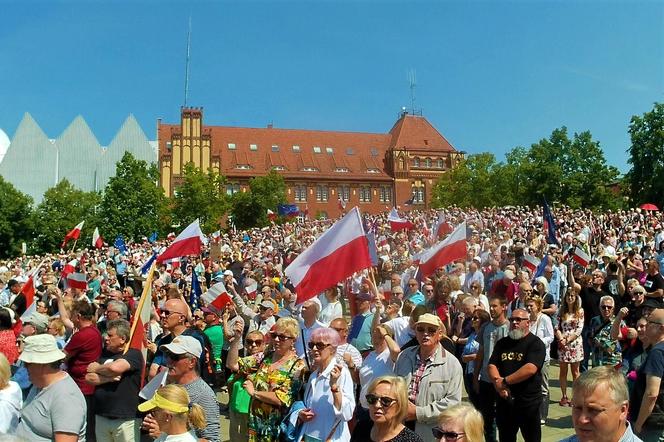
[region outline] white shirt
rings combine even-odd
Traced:
[[[341,303],[338,300],[334,302],[329,302],[324,294],[319,296],[318,300],[319,300],[321,307],[320,312],[318,316],[318,320],[326,326],[328,326],[335,319],[343,317],[343,312]]]
[[[360,402],[363,408],[368,409],[368,404],[365,397],[370,382],[378,377],[386,375],[394,375],[394,363],[391,359],[390,350],[386,347],[384,351],[378,354],[374,351],[370,352],[359,371],[359,375],[361,388],[360,397]]]
[[[540,313],[536,321],[530,321],[529,331],[541,339],[545,345],[546,349],[545,358],[545,362],[548,362],[550,359],[550,346],[554,339],[554,334],[551,320],[549,316],[545,314]]]
[[[307,350],[306,346],[308,345],[311,335],[314,330],[325,326],[317,320],[312,324],[312,326],[307,328],[302,320],[300,320],[300,334],[295,341],[295,350],[299,358],[304,358],[305,354]]]
[[[411,330],[409,326],[409,317],[399,317],[392,319],[385,322],[385,325],[387,325],[393,330],[396,343],[401,347],[404,345],[415,336],[411,334]]]
[[[13,433],[18,425],[20,416],[20,411],[22,407],[22,393],[18,384],[13,381],[9,381],[8,386],[0,391],[0,434],[4,434]]]
[[[347,423],[352,418],[355,407],[354,386],[349,371],[343,366],[337,385],[343,396],[341,403],[341,409],[336,409],[333,404],[333,394],[330,389],[330,373],[337,361],[333,358],[325,369],[320,373],[316,369],[311,375],[305,390],[304,402],[306,407],[314,410],[315,416],[311,421],[304,423],[302,434],[310,436],[325,441],[336,423],[340,421],[330,438],[331,442],[345,442],[350,441],[350,433]]]

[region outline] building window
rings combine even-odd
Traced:
[[[279,146],[277,145],[272,145],[272,149],[271,147],[272,152],[279,152]]]
[[[240,170],[250,170],[251,168],[251,166],[247,164],[237,164],[235,167],[235,169]]]
[[[360,186],[359,191],[359,201],[362,202],[371,202],[371,190],[370,186]]]
[[[321,152],[321,148],[318,146],[314,146],[313,149],[314,153],[320,154]]]
[[[437,158],[437,167],[441,169],[445,168],[444,167],[444,164],[443,159],[439,158],[438,160]]]
[[[277,165],[272,167],[272,169],[276,171],[284,171],[286,170],[285,166],[281,165]]]
[[[328,201],[329,194],[328,187],[325,185],[317,185],[316,190],[316,200],[325,202]]]
[[[405,161],[403,157],[400,157],[399,160],[399,168],[401,169],[405,169]]]
[[[293,145],[292,147],[292,151],[295,152],[300,152],[300,146],[298,145]]]
[[[335,172],[345,173],[349,172],[349,169],[346,167],[336,167],[335,170]]]
[[[349,155],[354,155],[354,149],[352,147],[348,147],[346,150],[346,154]]]
[[[367,168],[367,173],[371,173],[373,174],[380,173],[380,170],[376,168],[369,168],[368,170]]]
[[[239,183],[228,183],[226,187],[226,191],[227,195],[231,196],[239,192],[240,192],[240,187]]]
[[[350,198],[350,186],[346,185],[340,185],[338,188],[338,196],[340,200],[344,201],[348,201]]]
[[[416,167],[420,167],[420,159],[417,157],[415,157],[413,161],[413,166]]]
[[[326,147],[326,153],[331,154],[335,153],[334,152],[333,148],[331,147]]]
[[[413,187],[413,204],[424,204],[425,200],[425,190],[423,186],[421,187]]]
[[[391,202],[392,198],[392,191],[391,187],[387,186],[382,186],[380,189],[380,202]]]
[[[306,202],[307,198],[307,189],[306,185],[295,185],[294,187],[295,201],[300,202]]]
[[[253,151],[257,151],[258,149],[258,145],[256,144],[250,144],[250,150]]]
[[[308,172],[316,172],[319,170],[315,167],[308,166],[301,168],[301,171]]]
[[[423,167],[427,168],[431,168],[432,166],[432,160],[430,158],[426,158],[425,161],[425,166]]]
[[[228,149],[231,150],[235,150],[236,148],[236,144],[234,143],[228,143]]]

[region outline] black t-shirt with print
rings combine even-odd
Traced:
[[[543,341],[534,334],[530,333],[518,341],[508,336],[499,339],[495,346],[489,362],[497,367],[501,376],[505,377],[516,372],[527,363],[533,363],[537,368],[537,373],[524,381],[508,385],[516,406],[523,407],[538,406],[542,399],[541,384],[542,380],[541,369],[544,363],[546,350]]]

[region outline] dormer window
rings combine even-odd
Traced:
[[[276,171],[284,171],[286,170],[285,166],[281,165],[277,165],[272,167],[272,169]]]
[[[237,164],[235,167],[235,169],[240,170],[250,170],[251,168],[251,166],[247,164]]]
[[[253,151],[257,151],[258,149],[258,145],[256,144],[250,144],[250,150]]]
[[[314,146],[313,148],[313,152],[319,154],[321,153],[321,148],[318,146]]]
[[[318,170],[318,168],[309,166],[301,168],[301,171],[306,172],[317,172]]]
[[[235,150],[236,148],[236,144],[234,143],[228,143],[228,145],[227,145],[229,150]]]
[[[333,154],[334,152],[333,148],[331,147],[326,147],[326,153],[329,154]]]
[[[335,170],[335,172],[345,173],[349,172],[349,169],[346,167],[336,167]]]
[[[369,168],[368,170],[367,168],[367,173],[371,173],[374,174],[376,173],[380,173],[380,170],[376,168]]]

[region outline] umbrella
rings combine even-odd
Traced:
[[[641,209],[648,211],[659,211],[659,209],[656,205],[649,203],[645,203],[640,206]]]

